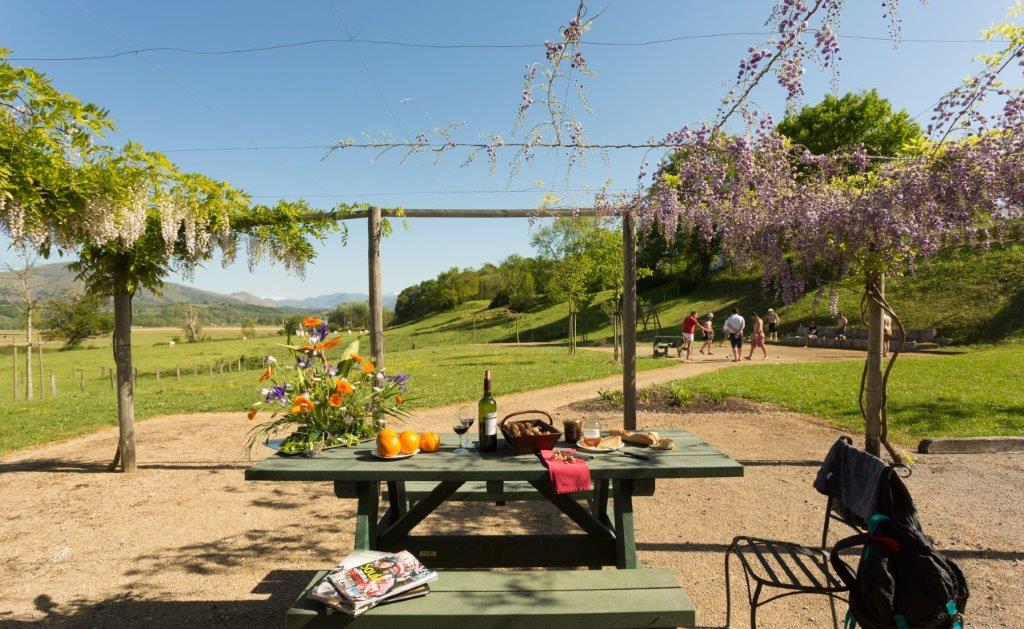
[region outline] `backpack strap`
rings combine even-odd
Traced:
[[[856,584],[856,579],[851,568],[840,558],[840,552],[845,549],[860,546],[865,546],[870,540],[870,534],[859,534],[839,540],[833,547],[830,553],[829,558],[830,563],[836,574],[840,579],[848,588],[852,588]]]
[[[911,629],[909,624],[906,618],[903,614],[895,614],[893,617],[896,627],[896,629]]]
[[[951,600],[947,601],[946,610],[952,622],[950,629],[962,629],[963,625],[963,617],[958,610],[955,601]]]

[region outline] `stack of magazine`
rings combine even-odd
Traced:
[[[349,555],[326,575],[324,579],[311,590],[309,596],[324,603],[330,610],[337,610],[352,616],[357,616],[375,606],[423,596],[429,593],[429,583],[437,579],[437,573],[426,568],[408,551],[393,553],[357,550]]]

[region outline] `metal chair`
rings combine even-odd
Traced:
[[[828,537],[831,519],[838,521],[859,533],[864,531],[864,523],[836,499],[830,497],[827,502],[820,547],[802,545],[792,542],[744,536],[735,537],[725,553],[726,603],[726,627],[731,626],[731,602],[730,559],[733,554],[737,557],[744,572],[750,606],[750,623],[752,629],[756,628],[756,617],[758,607],[783,597],[799,594],[821,594],[829,597],[834,628],[839,629],[836,600],[847,601],[843,594],[849,590],[831,571],[829,560]],[[762,600],[761,596],[765,587],[778,589],[783,591]],[[847,437],[842,437],[849,443],[853,442]]]

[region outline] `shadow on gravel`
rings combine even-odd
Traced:
[[[104,473],[108,471],[106,462],[65,460],[49,458],[44,459],[29,459],[8,463],[0,464],[0,474],[18,472],[77,473]],[[244,470],[252,465],[247,463],[227,463],[212,461],[196,461],[180,462],[166,461],[143,463],[138,464],[138,469],[150,469],[175,471],[186,470]]]
[[[0,617],[0,627],[186,627],[281,627],[285,613],[314,575],[315,571],[273,570],[264,577],[251,592],[255,594],[269,594],[270,598],[262,600],[210,600],[188,601],[150,600],[139,598],[130,592],[100,601],[77,600],[66,602],[55,601],[47,594],[39,594],[35,600],[36,609],[46,616],[37,620],[16,620]]]

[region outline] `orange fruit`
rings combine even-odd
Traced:
[[[425,432],[420,435],[420,447],[423,452],[429,453],[438,452],[440,445],[440,435],[435,432]]]
[[[400,453],[402,448],[399,438],[393,430],[383,430],[378,434],[376,442],[378,455],[385,457],[392,457]]]
[[[420,448],[420,437],[415,431],[407,430],[400,433],[398,436],[400,443],[402,454],[411,454]]]

